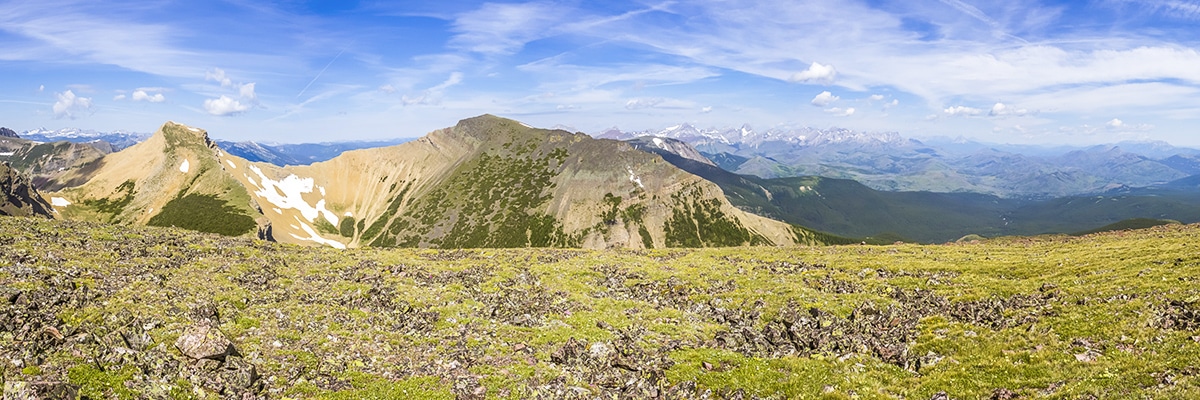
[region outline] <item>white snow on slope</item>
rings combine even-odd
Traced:
[[[661,139],[656,137],[652,139],[654,144],[658,147],[661,148],[665,149],[664,145],[664,141]]]
[[[644,186],[640,178],[636,175],[632,169],[632,168],[627,166],[627,170],[630,175],[629,180],[633,183],[637,184],[639,187],[644,189]]]
[[[181,164],[179,168],[180,172],[185,173],[186,173],[190,170],[189,160],[185,159]]]
[[[315,184],[313,178],[300,178],[293,174],[280,181],[275,181],[266,176],[258,167],[252,165],[248,167],[258,176],[261,185],[255,184],[254,180],[247,176],[249,182],[260,189],[253,193],[262,197],[270,203],[281,209],[296,209],[308,222],[313,222],[318,216],[323,217],[331,224],[336,226],[339,220],[337,216],[326,208],[324,199],[319,200],[315,205],[311,205],[304,200],[302,195],[313,192]]]
[[[201,132],[201,130],[197,128],[189,127],[187,129],[193,132],[197,133]]]
[[[302,240],[308,240],[333,247],[337,249],[346,249],[345,245],[337,241],[326,239],[317,234],[308,224],[301,222],[299,227],[310,237],[303,237],[294,233],[291,234],[294,238]]]
[[[64,198],[60,197],[52,197],[51,200],[51,205],[55,207],[63,207],[71,205],[72,203]]]
[[[236,165],[230,160],[225,160],[228,165],[229,165],[231,169],[236,169]]]

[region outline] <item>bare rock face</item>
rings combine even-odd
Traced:
[[[40,216],[52,218],[52,208],[32,185],[29,179],[12,168],[9,163],[4,162],[0,164],[0,215],[27,216]]]
[[[6,127],[0,127],[0,137],[19,138],[18,134],[14,131],[13,130]]]
[[[208,324],[200,324],[188,328],[175,343],[175,347],[188,357],[192,359],[207,359],[219,361],[224,361],[226,357],[237,353],[231,341],[215,326]]]

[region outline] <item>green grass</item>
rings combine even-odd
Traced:
[[[1200,273],[1200,225],[1171,225],[1085,236],[1009,237],[942,245],[866,245],[604,251],[533,249],[424,250],[406,249],[334,249],[294,246],[162,228],[139,228],[0,217],[0,300],[18,292],[32,299],[53,298],[34,307],[1,300],[0,311],[40,321],[33,331],[20,326],[0,336],[0,351],[32,350],[37,342],[22,334],[52,326],[69,337],[87,332],[92,341],[50,342],[34,364],[3,363],[4,381],[67,381],[92,398],[187,397],[215,394],[178,377],[191,364],[171,344],[193,322],[192,308],[210,303],[220,312],[220,327],[261,376],[265,394],[296,398],[447,398],[482,387],[489,398],[557,397],[538,388],[582,388],[595,397],[613,397],[611,389],[631,380],[666,391],[696,385],[686,398],[711,389],[717,398],[741,393],[765,398],[928,398],[943,390],[953,398],[989,398],[996,389],[1008,389],[1023,398],[1194,398],[1200,395],[1200,376],[1193,366],[1200,357],[1200,287],[1195,280]],[[798,318],[816,318],[832,345],[792,352],[727,340],[745,332],[762,333]],[[587,357],[563,365],[555,360],[569,341],[583,341],[586,354],[598,343],[643,367],[637,374],[605,363],[596,376]],[[879,342],[850,340],[894,329],[904,333],[903,357],[889,360],[870,347]],[[135,355],[113,356],[127,333],[144,328],[153,342]]]

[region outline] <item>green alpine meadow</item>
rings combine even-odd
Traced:
[[[596,250],[531,248],[454,250],[308,247],[169,228],[127,226],[23,217],[0,217],[0,348],[6,397],[111,399],[300,398],[353,399],[436,398],[777,398],[880,399],[979,398],[1192,398],[1200,395],[1200,285],[1199,226],[1177,224],[1076,236],[1009,237],[933,245],[918,244]]]

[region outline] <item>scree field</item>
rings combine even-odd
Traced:
[[[6,392],[74,393],[91,398],[732,398],[1200,398],[1200,225],[1173,225],[1076,237],[1001,238],[980,242],[937,245],[724,248],[691,250],[605,251],[526,249],[482,250],[339,250],[286,245],[161,228],[138,228],[21,218],[0,218],[0,353]]]

